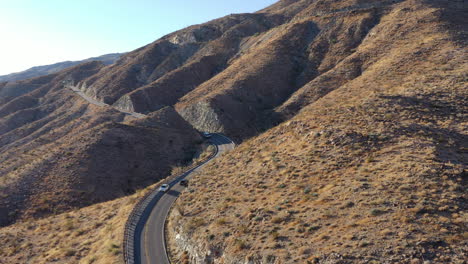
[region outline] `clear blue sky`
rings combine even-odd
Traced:
[[[276,2],[278,0],[237,0],[231,1],[209,0],[95,0],[0,0],[0,75],[24,70],[33,66],[43,65],[68,60],[79,60],[108,53],[131,51],[153,41],[166,34],[193,24],[199,24],[232,13],[254,12]]]

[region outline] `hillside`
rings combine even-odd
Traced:
[[[134,120],[129,116],[110,107],[102,107],[91,105],[63,84],[79,80],[102,69],[104,65],[98,62],[89,62],[56,74],[10,83],[0,91],[1,98],[7,103],[0,105],[0,225],[5,225],[21,219],[39,218],[128,195],[165,177],[170,173],[173,167],[187,162],[198,149],[201,138],[195,130],[170,107],[162,109],[140,120]]]
[[[202,149],[200,131],[224,133],[238,143],[236,148],[213,161],[192,179],[170,213],[167,224],[168,249],[174,263],[425,263],[464,263],[468,257],[466,188],[468,156],[468,38],[467,7],[464,1],[414,0],[282,0],[253,14],[235,14],[176,31],[125,55],[112,65],[89,62],[49,75],[0,85],[0,227],[0,237],[5,243],[0,248],[0,263],[121,263],[124,222],[137,200],[155,183],[171,174],[174,167],[189,162]],[[107,106],[91,105],[71,90],[71,85]],[[136,119],[122,111],[145,114],[144,118]]]
[[[187,263],[421,263],[425,260],[431,263],[464,263],[467,257],[466,166],[468,162],[467,83],[466,25],[461,29],[461,10],[454,6],[437,6],[438,2],[422,1],[405,1],[386,8],[334,13],[308,19],[319,25],[332,20],[334,25],[318,35],[309,47],[323,50],[324,40],[334,46],[325,48],[337,55],[320,53],[323,57],[316,67],[318,76],[297,90],[274,111],[278,117],[291,119],[244,143],[224,158],[214,162],[192,181],[191,188],[182,195],[171,215],[169,231],[173,260]],[[220,82],[215,82],[208,97],[221,105],[226,112],[243,111],[238,105],[228,105],[219,98],[226,98],[226,93],[219,92]],[[313,3],[310,9],[303,7],[293,23],[302,23],[310,10],[318,11]],[[357,28],[356,21],[364,27],[366,21],[372,21],[366,33],[356,34],[347,28]],[[251,73],[255,60],[232,72],[237,76],[247,67],[246,74]],[[346,46],[350,34],[360,36],[359,45]],[[226,75],[222,83],[239,81]],[[259,61],[262,55],[255,51],[254,55]],[[192,100],[200,101],[201,96],[194,96]],[[255,82],[262,78],[255,74]],[[232,92],[238,86],[230,85]],[[270,56],[275,53],[264,51]]]
[[[123,54],[119,53],[115,53],[111,54],[108,54],[79,61],[66,61],[52,64],[48,65],[38,66],[33,67],[24,71],[9,74],[0,76],[0,82],[11,82],[28,79],[32,78],[51,74],[59,72],[67,68],[78,65],[84,63],[94,61],[99,61],[107,65],[113,64]]]

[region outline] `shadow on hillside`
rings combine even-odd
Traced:
[[[445,28],[449,34],[453,36],[455,40],[460,41],[466,42],[468,35],[468,30],[466,20],[466,15],[468,11],[468,5],[465,0],[450,0],[446,1],[436,0],[425,0],[425,3],[433,8],[438,8],[437,14],[441,20],[447,22]]]
[[[431,138],[435,143],[436,149],[436,157],[439,162],[457,164],[463,165],[468,163],[468,136],[449,129],[443,129],[420,125],[418,124],[413,124],[406,127],[400,127],[400,133],[413,137],[417,134],[423,136],[427,138]]]
[[[415,123],[408,126],[398,128],[398,134],[403,134],[412,137],[416,135],[420,135],[427,138],[431,138],[435,142],[437,159],[442,162],[456,164],[467,164],[468,160],[468,136],[450,128],[440,128],[432,125],[439,121],[452,120],[457,120],[466,114],[468,107],[468,103],[461,96],[457,96],[449,98],[447,94],[441,93],[424,94],[419,97],[397,96],[381,96],[380,98],[386,99],[390,105],[399,106],[397,111],[406,110],[415,116],[411,117],[416,120],[417,119],[429,125],[423,125],[420,123]]]
[[[429,94],[425,94],[420,97],[408,96],[381,96],[379,97],[388,101],[392,104],[400,105],[403,109],[408,110],[415,112],[423,117],[427,117],[432,119],[435,117],[446,118],[455,115],[464,111],[464,109],[468,108],[468,104],[462,96],[456,96],[453,98],[447,98],[449,96],[447,94],[439,93],[433,93]],[[448,100],[443,100],[445,98]]]

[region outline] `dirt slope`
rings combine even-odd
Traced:
[[[98,71],[103,65],[94,62],[84,64],[58,74],[9,84],[2,97],[9,102],[0,106],[0,224],[5,225],[19,219],[27,219],[41,217],[128,195],[170,174],[172,167],[190,160],[201,139],[197,132],[170,107],[162,109],[141,120],[131,120],[124,114],[109,107],[100,107],[89,104],[69,89],[64,84],[80,80]]]
[[[191,159],[201,140],[196,130],[226,133],[240,143],[237,149],[213,163],[194,179],[173,210],[169,223],[170,250],[176,263],[464,263],[467,253],[466,177],[468,130],[468,106],[467,7],[463,0],[282,0],[256,13],[232,15],[178,31],[125,55],[112,66],[89,63],[47,76],[14,83],[0,83],[0,225],[12,224],[1,229],[0,262],[114,263],[119,261],[123,222],[138,194],[131,194],[168,175],[172,167]],[[112,106],[102,108],[90,105],[64,86],[68,84],[76,85],[87,94]],[[115,108],[147,114],[147,118],[135,120]]]
[[[404,1],[378,16],[379,10],[333,14],[332,19],[343,28],[350,24],[357,28],[365,20],[375,24],[353,51],[333,67],[327,62],[338,59],[327,54],[316,69],[325,72],[307,83],[276,109],[278,115],[290,120],[242,144],[224,158],[216,161],[193,181],[190,190],[183,194],[172,213],[169,227],[174,260],[184,263],[408,263],[464,263],[467,256],[467,214],[466,193],[468,125],[467,85],[468,59],[466,51],[466,26],[460,24],[463,9],[458,5],[444,5],[436,1]],[[350,39],[337,30],[335,48]],[[317,19],[328,19],[326,14]],[[307,8],[300,15],[308,14]]]

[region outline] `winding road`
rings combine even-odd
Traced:
[[[149,206],[153,206],[152,210],[147,210],[146,214],[142,215],[141,225],[136,228],[134,253],[135,259],[135,263],[148,264],[170,264],[166,250],[165,237],[165,222],[172,205],[185,187],[178,184],[184,178],[189,178],[210,161],[224,152],[234,148],[234,142],[228,138],[220,134],[211,134],[210,142],[216,146],[216,155],[204,163],[193,169],[188,171],[170,183],[171,189],[165,193],[161,192],[154,198],[155,202],[149,204]]]
[[[76,87],[75,86],[67,85],[66,87],[70,88],[71,90],[80,96],[85,100],[92,104],[103,107],[112,107],[116,110],[127,115],[138,119],[139,118],[143,118],[147,116],[145,115],[140,113],[132,112],[128,112],[112,106],[105,103],[99,101],[87,95],[82,91]]]
[[[173,180],[169,183],[170,189],[166,192],[158,192],[154,189],[154,194],[151,199],[142,210],[142,214],[139,215],[137,223],[132,223],[134,232],[132,232],[131,246],[130,246],[133,257],[129,259],[125,259],[126,263],[149,264],[170,264],[166,248],[165,233],[165,222],[172,205],[185,187],[178,184],[182,179],[189,179],[197,172],[209,162],[223,153],[234,148],[235,144],[230,138],[218,133],[212,133],[208,141],[215,146],[215,155],[203,163],[189,170]],[[109,105],[91,98],[74,86],[66,86],[74,92],[90,103],[102,107],[108,107]],[[128,112],[115,108],[116,110],[136,118],[143,118],[147,115],[133,112]]]

